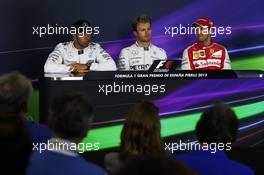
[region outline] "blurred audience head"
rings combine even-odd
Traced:
[[[1,76],[0,77],[0,114],[4,116],[13,115],[20,115],[25,116],[25,115],[28,111],[28,106],[30,98],[32,94],[33,89],[32,86],[31,81],[21,74],[17,72],[10,72],[12,73],[5,74]]]
[[[135,158],[128,161],[124,166],[117,174],[118,175],[193,175],[196,173],[194,173],[185,166],[179,162],[178,161],[174,161],[163,156],[142,156],[140,157],[135,157]]]
[[[234,111],[229,107],[223,104],[218,104],[214,106],[213,106],[203,113],[201,117],[196,126],[196,134],[200,143],[232,143],[236,140],[237,136],[238,126],[238,120],[236,115]]]
[[[81,139],[86,136],[86,134],[91,124],[94,114],[93,106],[92,105],[89,100],[89,98],[86,94],[82,93],[74,93],[70,94],[66,94],[62,96],[55,98],[51,106],[50,114],[49,119],[49,124],[51,128],[54,132],[56,136],[65,139],[72,140]]]
[[[121,151],[121,155],[126,156],[148,155],[159,154],[164,153],[164,150],[160,133],[161,129],[159,117],[159,109],[153,104],[149,102],[144,101],[136,104],[131,108],[127,115],[125,119],[126,119],[122,130],[121,137],[121,143],[120,147]]]
[[[25,127],[22,123],[21,119],[17,116],[8,117],[4,116],[0,116],[0,147],[1,171],[3,172],[7,172],[7,174],[15,174],[20,175],[25,174],[28,163],[29,163],[30,155],[32,151],[32,144],[31,139]]]

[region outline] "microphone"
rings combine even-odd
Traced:
[[[86,64],[86,65],[90,65],[89,66],[93,63],[94,63],[94,60],[88,60]]]
[[[84,53],[84,51],[82,50],[78,50],[78,55],[80,55]]]

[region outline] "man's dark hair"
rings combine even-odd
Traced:
[[[86,20],[78,20],[71,26],[74,27],[78,32],[82,33],[86,31],[85,28],[90,27],[92,27],[90,22]],[[81,30],[78,28],[82,27]]]
[[[92,121],[94,115],[93,111],[93,107],[89,100],[88,96],[86,94],[82,93],[74,93],[70,94],[66,94],[59,97],[55,98],[52,104],[50,112],[50,117],[49,122],[50,126],[57,135],[65,139],[78,138],[84,136],[85,136],[87,129],[89,128]]]
[[[73,23],[73,28],[74,26],[77,30],[79,27],[91,27],[91,23],[89,21],[81,19],[82,20],[77,20],[77,21]]]
[[[8,174],[14,174],[21,175],[26,174],[26,169],[28,165],[30,157],[32,150],[32,143],[31,138],[25,126],[22,122],[18,116],[10,116],[6,117],[4,116],[0,116],[0,147],[1,171],[4,172],[8,172]]]
[[[238,128],[238,120],[236,115],[234,111],[229,107],[223,104],[218,104],[214,106],[213,106],[203,113],[201,117],[196,126],[196,136],[197,136],[200,143],[209,143],[207,144],[214,143],[232,143],[236,140]]]
[[[21,74],[17,72],[10,72],[12,73],[5,74],[1,76],[0,77],[0,115],[14,115],[20,113],[23,109],[24,105],[28,102],[32,94],[33,89],[32,86],[31,81]]]
[[[146,15],[141,15],[135,19],[132,24],[132,27],[133,31],[137,31],[137,25],[140,23],[150,23],[151,26],[152,24],[151,18]]]

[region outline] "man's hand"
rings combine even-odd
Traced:
[[[75,64],[71,64],[69,65],[71,68],[72,72],[76,72],[74,73],[79,72],[88,72],[89,68],[89,66],[85,64],[73,63]]]

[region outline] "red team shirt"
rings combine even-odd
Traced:
[[[183,70],[216,70],[227,69],[231,69],[231,64],[228,53],[225,47],[222,46],[216,43],[212,43],[211,45],[207,46],[197,43],[196,43],[184,50],[181,66],[182,71]]]

